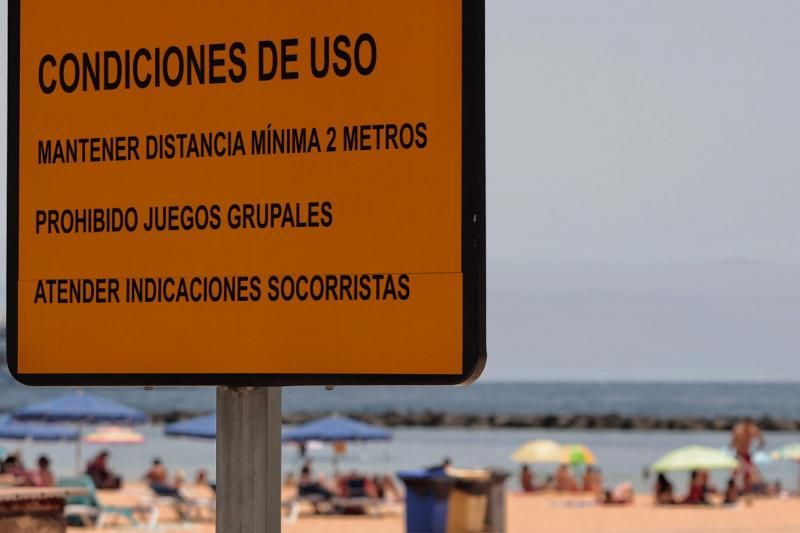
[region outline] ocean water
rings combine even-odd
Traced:
[[[329,392],[323,388],[285,388],[283,397],[284,412],[319,411],[348,412],[411,411],[437,410],[461,413],[506,414],[610,414],[662,416],[758,416],[767,415],[777,418],[800,418],[800,383],[761,384],[757,383],[479,383],[467,387],[341,387]],[[184,411],[194,413],[212,412],[215,406],[214,388],[173,388],[146,391],[142,388],[97,388],[96,392],[151,412]],[[16,383],[4,369],[0,374],[0,412],[62,393],[66,389],[26,387]]]
[[[554,414],[603,413],[661,416],[764,416],[800,418],[800,384],[752,384],[722,383],[707,384],[577,383],[480,383],[464,388],[338,388],[331,392],[320,388],[285,389],[284,412],[327,411],[339,412],[445,410],[455,412]],[[647,490],[650,482],[642,478],[642,470],[663,454],[677,447],[696,443],[721,448],[729,442],[725,432],[649,432],[507,429],[399,428],[390,443],[358,444],[349,447],[347,455],[339,461],[339,469],[387,473],[439,463],[443,457],[451,457],[457,466],[496,466],[516,473],[517,466],[508,458],[515,448],[532,439],[549,438],[565,443],[585,443],[596,453],[608,486],[630,479],[639,490]],[[154,456],[160,457],[174,471],[179,469],[192,476],[199,468],[214,472],[215,442],[163,436],[163,425],[149,425],[140,429],[148,437],[145,445],[112,447],[112,465],[128,479],[139,479]],[[212,388],[160,388],[149,392],[139,388],[107,388],[94,391],[154,413],[176,410],[200,413],[214,411],[215,394]],[[50,455],[59,474],[71,474],[75,467],[75,445],[68,443],[45,444],[0,441],[0,445],[11,451],[19,448],[30,464],[40,452]],[[13,381],[7,373],[0,373],[0,410],[6,410],[59,394],[61,389],[24,387]],[[769,480],[781,480],[785,487],[796,488],[798,481],[797,464],[778,462],[761,467]],[[329,447],[311,450],[318,472],[333,473],[332,453]],[[800,441],[800,433],[767,433],[768,449]],[[283,471],[296,471],[300,464],[294,445],[283,446]],[[84,445],[83,459],[98,451],[98,446]],[[548,474],[548,468],[535,469],[542,479]],[[675,480],[680,488],[686,477],[679,475]],[[714,479],[720,485],[726,481],[720,473]],[[516,475],[509,486],[517,487]]]

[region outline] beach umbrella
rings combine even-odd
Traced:
[[[338,457],[343,454],[346,448],[344,442],[388,441],[392,439],[392,433],[384,429],[348,418],[334,415],[306,423],[283,432],[282,437],[282,442],[291,442],[303,445],[312,441],[334,443],[334,471],[338,466]]]
[[[800,443],[795,443],[786,445],[779,449],[774,451],[770,455],[770,457],[775,460],[783,460],[800,461]]]
[[[800,467],[800,443],[796,443],[792,444],[788,444],[779,449],[774,451],[769,455],[775,460],[787,460],[796,462]],[[800,491],[800,475],[798,478],[798,488]]]
[[[528,442],[517,449],[511,456],[512,460],[518,463],[545,464],[561,463],[563,450],[561,445],[553,440],[540,439]]]
[[[96,424],[109,423],[130,425],[146,423],[146,416],[142,411],[122,404],[113,400],[81,391],[78,391],[14,410],[10,415],[16,420],[21,420],[45,422],[68,422],[82,424]]]
[[[771,454],[766,452],[762,450],[759,450],[752,454],[752,460],[754,464],[759,465],[765,465],[770,463],[775,460]],[[731,448],[726,447],[720,449],[732,458],[736,459],[736,454]]]
[[[97,428],[97,430],[84,436],[83,441],[87,443],[107,445],[118,445],[141,444],[145,441],[145,437],[140,433],[126,427],[110,426]]]
[[[76,391],[12,411],[11,415],[15,420],[44,422],[49,423],[61,423],[66,422],[78,424],[78,436],[76,450],[76,473],[81,470],[81,437],[84,424],[96,424],[109,423],[129,425],[146,423],[146,416],[142,411],[122,404],[113,400],[81,391]]]
[[[559,463],[575,466],[594,465],[596,462],[596,458],[594,454],[587,446],[580,444],[569,444],[563,446]]]
[[[77,429],[70,427],[29,422],[20,422],[13,420],[9,415],[0,417],[0,439],[19,440],[50,441],[75,441],[79,438]]]
[[[739,467],[738,461],[729,454],[718,449],[702,446],[687,446],[672,451],[666,454],[651,465],[651,470],[658,473],[667,472],[701,470],[733,470]]]
[[[216,414],[210,414],[203,416],[197,417],[169,424],[165,426],[165,434],[170,436],[199,438],[206,439],[216,439]]]
[[[392,433],[384,429],[348,418],[336,416],[331,416],[303,424],[283,432],[282,441],[289,442],[304,443],[310,441],[332,442],[365,441],[387,441],[392,439]]]

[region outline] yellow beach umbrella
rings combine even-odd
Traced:
[[[680,471],[705,470],[734,470],[739,466],[739,462],[729,454],[718,449],[704,446],[687,446],[672,451],[663,456],[650,466],[651,471],[658,473]]]
[[[564,446],[563,445],[559,462],[563,464],[568,464],[573,466],[594,465],[596,462],[595,454],[586,446],[582,444],[569,444]]]
[[[550,440],[543,439],[528,442],[516,450],[511,456],[512,460],[518,463],[537,463],[541,464],[554,463],[560,463],[562,455],[562,446],[557,442]]]

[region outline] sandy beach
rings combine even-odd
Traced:
[[[547,533],[622,532],[667,533],[735,532],[739,533],[788,532],[800,530],[800,499],[796,497],[785,499],[755,499],[750,507],[742,503],[732,507],[691,507],[687,506],[657,507],[653,505],[650,495],[638,495],[634,504],[626,506],[597,506],[590,498],[579,495],[524,495],[509,492],[507,496],[508,533],[543,532]],[[402,505],[378,517],[364,517],[316,516],[303,512],[297,521],[284,524],[283,530],[290,533],[405,533]],[[177,523],[169,507],[163,508],[159,531],[170,532],[196,531],[200,533],[212,533],[215,529],[213,522],[196,522],[189,526]],[[101,497],[104,503],[124,503],[137,501],[143,487],[134,484],[119,493],[102,492]],[[119,524],[101,531],[121,531]],[[70,533],[78,533],[81,529],[69,529]]]

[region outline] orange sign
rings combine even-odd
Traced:
[[[461,383],[477,377],[485,361],[484,98],[483,1],[464,0],[348,1],[185,0],[135,2],[10,1],[9,94],[9,199],[8,364],[18,380],[32,384],[228,384],[239,385]]]

